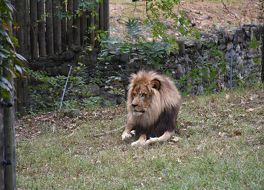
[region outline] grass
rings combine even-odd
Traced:
[[[222,93],[217,95],[212,95],[196,97],[186,97],[179,117],[180,137],[179,142],[169,142],[162,144],[158,144],[145,148],[134,148],[120,140],[121,130],[104,136],[92,137],[96,134],[118,128],[125,123],[125,112],[109,118],[91,119],[85,122],[81,122],[80,126],[73,131],[67,131],[63,129],[52,131],[49,126],[41,127],[41,134],[33,138],[21,138],[17,144],[17,186],[21,189],[240,189],[264,189],[264,183],[264,93],[263,89],[248,89]]]

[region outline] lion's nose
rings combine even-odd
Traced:
[[[132,103],[132,107],[135,108],[137,105],[138,104]]]

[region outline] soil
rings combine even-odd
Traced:
[[[221,28],[236,27],[245,24],[256,24],[260,23],[260,19],[259,0],[243,0],[232,3],[225,3],[225,1],[221,2],[205,1],[184,2],[182,4],[182,9],[186,11],[188,17],[195,25],[198,29],[205,31],[210,29]]]
[[[259,0],[191,0],[193,1],[188,0],[184,1],[182,0],[179,6],[175,8],[175,11],[179,10],[183,10],[194,26],[200,30],[206,32],[212,30],[223,28],[228,29],[240,26],[246,24],[260,24],[263,20],[263,14],[260,10],[260,5]],[[133,17],[138,18],[143,21],[146,16],[146,3],[142,1],[136,2],[136,4],[131,1],[127,0],[110,0],[110,19],[111,35],[118,37],[125,37],[125,21],[129,18]]]

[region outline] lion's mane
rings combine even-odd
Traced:
[[[181,105],[181,96],[173,82],[167,77],[163,75],[157,73],[153,71],[140,71],[136,74],[132,74],[128,90],[127,104],[128,116],[132,119],[135,124],[137,132],[140,133],[143,131],[149,133],[150,136],[154,130],[155,135],[159,135],[163,133],[167,130],[174,130],[175,128],[177,116]],[[152,90],[153,94],[151,103],[147,111],[140,117],[133,117],[133,109],[131,105],[133,98],[132,92],[134,87],[139,83],[150,84],[155,80],[159,81],[159,88],[157,89],[153,88]]]

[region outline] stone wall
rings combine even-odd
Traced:
[[[210,34],[203,33],[200,40],[183,40],[179,42],[180,48],[178,52],[171,53],[169,56],[164,55],[164,61],[158,65],[146,64],[145,60],[136,59],[137,54],[136,50],[126,54],[113,54],[112,60],[98,62],[96,52],[87,53],[83,53],[79,50],[69,51],[58,57],[47,60],[39,60],[31,66],[37,70],[41,69],[46,71],[52,76],[60,74],[67,75],[68,71],[68,64],[84,63],[85,67],[82,71],[82,75],[87,83],[91,86],[93,94],[106,97],[116,104],[125,100],[126,91],[130,74],[142,69],[153,69],[166,74],[173,78],[181,92],[191,94],[200,94],[206,91],[219,91],[224,88],[228,88],[237,86],[246,82],[253,82],[260,80],[261,64],[261,50],[260,27],[255,25],[245,25],[229,31],[223,30],[217,31]],[[80,74],[78,71],[76,74]]]
[[[200,94],[208,90],[213,92],[218,91],[224,88],[228,88],[237,86],[246,82],[254,82],[260,79],[261,69],[260,30],[258,26],[254,25],[246,25],[229,31],[220,30],[210,34],[203,33],[200,40],[184,40],[180,42],[180,51],[167,56],[159,67],[155,65],[147,64],[141,60],[131,62],[131,59],[134,59],[132,51],[130,54],[124,54],[116,55],[115,53],[110,61],[95,63],[96,57],[96,53],[89,56],[82,56],[79,61],[86,64],[87,81],[95,84],[106,93],[119,96],[124,96],[126,92],[126,88],[130,74],[135,72],[140,69],[154,69],[167,74],[174,79],[179,89],[183,92],[194,94]]]

